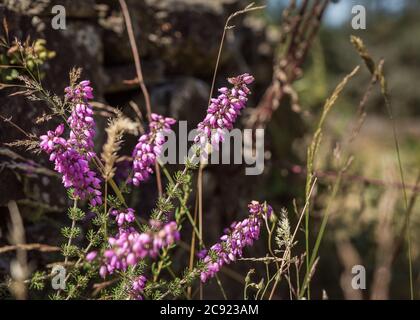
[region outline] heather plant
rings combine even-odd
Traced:
[[[326,193],[327,201],[319,220],[319,228],[313,228],[316,195],[324,191],[318,187],[317,163],[327,120],[342,91],[359,70],[358,66],[340,81],[324,104],[306,151],[306,183],[303,189],[304,204],[293,201],[293,210],[273,207],[263,199],[259,201],[249,198],[246,212],[237,212],[242,218],[227,223],[214,243],[205,243],[202,232],[203,169],[209,156],[221,146],[230,130],[234,129],[241,114],[246,113],[252,128],[266,125],[284,94],[289,95],[293,106],[298,109],[297,97],[290,84],[298,74],[293,68],[273,80],[260,105],[248,113],[253,87],[260,80],[250,72],[228,77],[226,83],[213,95],[215,79],[226,32],[234,27],[229,22],[236,16],[259,8],[252,5],[229,16],[224,29],[207,106],[194,106],[206,110],[206,114],[196,128],[196,134],[184,165],[173,172],[159,161],[170,134],[180,120],[153,112],[149,95],[144,83],[138,51],[133,36],[125,2],[120,0],[134,57],[138,82],[145,99],[145,117],[137,106],[133,107],[136,118],[114,107],[106,106],[107,125],[103,129],[98,120],[102,115],[95,99],[95,83],[83,78],[82,69],[75,68],[70,71],[68,85],[62,92],[50,93],[43,85],[42,63],[53,56],[43,41],[7,42],[2,43],[7,50],[13,75],[6,74],[6,80],[20,89],[12,95],[21,95],[32,101],[42,101],[49,109],[34,122],[55,125],[39,135],[26,132],[10,119],[2,118],[27,137],[8,144],[48,157],[50,170],[61,180],[62,188],[67,191],[67,224],[61,230],[60,260],[49,266],[32,272],[20,261],[21,278],[13,279],[9,288],[29,286],[31,290],[48,290],[50,299],[117,299],[150,300],[195,298],[208,285],[215,284],[223,298],[229,298],[220,274],[236,264],[246,263],[246,273],[237,275],[243,282],[243,299],[277,299],[281,287],[287,289],[289,299],[311,299],[311,281],[318,265],[320,247],[333,211],[332,206],[354,157],[338,146],[334,151],[338,169],[336,179]],[[383,60],[374,62],[360,39],[353,37],[352,41],[371,74],[372,79],[359,105],[359,114],[348,143],[352,142],[363,124],[365,104],[373,85],[378,83],[391,119],[393,120],[383,69]],[[407,239],[411,296],[413,291],[410,231],[410,215],[413,208],[407,198],[394,122],[394,141],[397,152],[406,213],[401,242]],[[152,185],[147,182],[156,178],[156,192],[153,210],[141,211],[127,199]],[[55,272],[57,266],[65,269],[61,285],[50,291],[50,284],[61,275]],[[289,56],[274,63],[274,70],[285,68]],[[97,138],[102,129],[106,135],[105,143],[100,144]],[[179,257],[183,249],[189,253],[189,263]],[[307,42],[299,56],[304,57],[312,37]],[[389,244],[386,238],[380,244],[383,252]],[[298,247],[298,236],[301,230],[303,248]],[[14,216],[20,215],[14,204],[10,210]],[[315,17],[321,18],[324,5]],[[257,255],[251,248],[259,245]],[[304,61],[299,57],[296,69]],[[130,138],[137,142],[131,147]],[[299,21],[293,28],[299,28]]]
[[[283,245],[285,217],[276,229],[276,240],[271,239],[278,220],[270,204],[250,200],[248,217],[241,221],[233,222],[225,229],[218,242],[198,252],[194,268],[187,268],[181,276],[176,276],[171,269],[171,254],[181,242],[182,225],[190,223],[196,236],[203,242],[189,210],[192,174],[203,158],[224,141],[224,135],[233,128],[237,118],[245,107],[251,91],[249,86],[256,80],[248,73],[227,79],[230,86],[218,89],[219,95],[211,100],[204,120],[198,124],[197,135],[184,168],[171,176],[166,168],[162,167],[168,180],[165,193],[157,199],[156,206],[147,219],[139,218],[144,215],[127,206],[124,195],[133,188],[140,188],[153,174],[165,141],[165,133],[169,132],[177,120],[153,113],[147,126],[122,114],[118,109],[105,130],[108,135],[100,156],[96,152],[95,140],[96,128],[94,111],[90,101],[95,98],[93,88],[89,80],[80,81],[81,69],[75,69],[70,72],[70,84],[64,90],[64,98],[44,90],[40,79],[29,72],[19,77],[26,90],[20,93],[33,100],[43,100],[48,103],[51,113],[46,115],[47,119],[58,117],[61,121],[54,130],[49,130],[39,137],[28,135],[29,139],[15,144],[37,152],[41,151],[48,155],[55,171],[61,176],[63,187],[67,189],[69,199],[73,204],[68,211],[71,226],[62,228],[62,234],[65,239],[61,248],[67,273],[65,277],[65,288],[58,290],[49,297],[53,299],[69,299],[82,297],[90,293],[92,280],[104,279],[103,286],[95,293],[106,299],[163,299],[169,295],[180,296],[196,280],[206,285],[214,276],[224,295],[223,286],[218,277],[218,273],[224,266],[245,258],[244,249],[255,244],[264,228],[268,231],[271,256],[267,258],[278,265],[276,275],[266,280],[267,284],[260,294],[262,299],[270,284],[282,274],[284,266],[278,266],[280,259],[271,249],[272,242],[277,241],[278,253],[282,253],[281,249],[284,245],[290,250],[291,244]],[[114,180],[124,135],[128,133],[138,136],[140,128],[147,127],[139,137],[131,155],[131,169],[122,184],[118,185]],[[31,289],[42,289],[54,275],[43,271],[36,271],[31,278]],[[81,224],[88,219],[92,220],[89,229],[84,231]],[[171,281],[161,275],[167,269],[173,277]],[[85,237],[86,246],[81,246],[80,237]]]
[[[219,242],[210,247],[208,251],[202,252],[195,268],[184,278],[177,278],[169,284],[159,278],[161,269],[170,267],[171,262],[167,257],[167,252],[174,248],[179,240],[185,211],[175,207],[172,199],[188,192],[189,173],[194,167],[193,159],[199,156],[201,150],[209,151],[208,146],[217,144],[223,140],[223,129],[231,129],[238,114],[244,107],[250,90],[247,86],[253,82],[253,76],[245,74],[229,79],[233,87],[219,89],[220,94],[217,99],[213,99],[204,121],[198,125],[199,133],[196,139],[195,152],[183,171],[178,172],[168,186],[166,195],[158,200],[156,209],[152,213],[149,222],[135,224],[137,216],[133,208],[127,208],[121,192],[116,193],[121,198],[110,196],[103,198],[101,180],[97,171],[102,173],[108,161],[99,159],[94,151],[93,138],[95,134],[93,112],[88,100],[93,98],[92,88],[87,80],[76,83],[65,89],[70,115],[66,121],[70,131],[67,139],[63,137],[65,124],[61,124],[53,131],[49,131],[40,137],[40,148],[50,155],[50,160],[54,162],[56,171],[62,175],[63,184],[74,204],[69,213],[72,225],[63,229],[63,234],[69,241],[63,245],[63,254],[67,263],[69,257],[77,256],[79,259],[70,275],[68,286],[64,293],[58,292],[54,298],[73,298],[80,294],[96,270],[103,279],[114,275],[122,279],[118,287],[121,291],[116,296],[140,299],[145,298],[162,298],[169,293],[175,295],[198,276],[203,283],[215,276],[224,265],[231,263],[242,257],[244,247],[252,245],[259,238],[262,221],[270,218],[273,209],[268,205],[253,201],[249,205],[249,217],[242,221],[233,223],[224,233]],[[165,141],[162,131],[169,130],[176,120],[152,114],[148,133],[141,135],[133,152],[132,177],[127,179],[136,186],[149,178]],[[72,240],[80,236],[80,229],[76,225],[85,215],[77,205],[84,200],[89,201],[89,210],[97,214],[93,222],[100,227],[96,230],[92,229],[89,233],[89,245],[83,250],[72,244]],[[148,267],[152,267],[153,280],[144,275]],[[78,265],[87,265],[88,272],[77,270]],[[175,220],[170,220],[171,211],[175,209]],[[104,157],[114,152],[103,152]],[[116,119],[110,126],[116,125]],[[166,288],[167,293],[160,294]],[[108,182],[112,179],[108,174]]]
[[[156,206],[147,219],[140,219],[140,215],[127,206],[124,196],[132,188],[140,188],[153,174],[165,141],[165,135],[175,123],[175,119],[152,113],[147,126],[147,131],[140,135],[131,155],[131,170],[120,187],[113,181],[124,133],[138,134],[141,124],[116,111],[106,130],[108,137],[100,157],[96,152],[95,140],[96,128],[94,111],[90,102],[94,97],[93,87],[89,80],[79,81],[81,70],[76,68],[70,72],[70,84],[64,90],[64,98],[51,94],[42,87],[41,78],[31,74],[26,63],[21,64],[29,73],[19,77],[25,89],[22,93],[32,100],[45,100],[49,105],[51,113],[45,117],[61,119],[61,123],[38,138],[28,134],[29,139],[16,145],[24,145],[29,149],[46,153],[56,172],[61,176],[63,187],[67,189],[69,199],[73,204],[69,209],[70,226],[62,228],[62,234],[65,239],[62,246],[63,264],[68,270],[65,279],[65,287],[50,296],[54,299],[68,299],[82,297],[89,291],[92,280],[102,278],[108,281],[98,293],[104,298],[161,299],[169,295],[178,296],[196,280],[206,283],[218,273],[222,267],[243,258],[245,247],[250,246],[259,239],[263,224],[274,217],[273,209],[266,203],[250,201],[248,218],[231,224],[224,232],[219,242],[199,252],[194,268],[185,270],[185,274],[170,281],[162,277],[162,270],[169,270],[172,263],[170,253],[180,244],[182,225],[189,221],[196,232],[196,228],[189,211],[188,199],[190,195],[192,174],[204,154],[208,154],[224,140],[224,134],[233,128],[236,119],[246,105],[254,79],[249,73],[229,78],[230,87],[220,88],[218,97],[211,100],[206,117],[199,125],[190,156],[186,162],[185,168],[172,176],[163,168],[168,179],[167,191],[157,199]],[[54,276],[43,271],[36,271],[31,280],[31,288],[38,289],[44,288],[45,282]],[[91,218],[91,228],[84,232],[80,223]],[[88,244],[81,248],[79,239],[83,234]],[[114,191],[108,191],[109,185]]]

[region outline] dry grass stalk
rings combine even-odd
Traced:
[[[106,130],[108,136],[107,141],[103,146],[103,150],[101,156],[104,162],[104,166],[103,177],[107,181],[114,177],[116,168],[114,166],[117,160],[118,156],[117,154],[121,147],[122,140],[122,135],[125,133],[137,134],[138,130],[138,125],[134,122],[120,114],[114,119],[113,119],[105,130]]]
[[[340,283],[345,299],[350,300],[362,300],[363,296],[361,290],[355,290],[351,285],[353,276],[352,271],[353,266],[362,264],[361,258],[358,252],[351,242],[347,235],[344,234],[336,237],[336,241],[337,251],[338,257],[344,267],[343,271],[340,278]]]
[[[146,87],[142,71],[140,55],[137,46],[133,29],[132,23],[127,5],[125,0],[118,0],[121,8],[125,23],[129,39],[130,46],[132,51],[133,59],[134,59],[137,78],[140,88],[144,96],[148,120],[151,121],[152,108],[151,107],[150,95]],[[155,171],[158,191],[160,198],[163,194],[163,190],[162,185],[160,168],[158,162],[155,165]]]
[[[396,191],[392,189],[388,189],[383,194],[380,200],[378,210],[378,222],[375,234],[378,247],[376,253],[376,266],[373,279],[371,295],[371,300],[385,300],[389,298],[389,287],[391,280],[391,271],[393,254],[395,242],[392,224],[394,210],[398,197]]]
[[[10,286],[11,291],[14,296],[19,300],[23,300],[27,298],[27,288],[24,282],[30,273],[27,260],[27,252],[20,246],[25,245],[26,240],[25,236],[25,232],[23,223],[16,201],[12,200],[8,202],[8,208],[10,213],[11,223],[9,226],[9,243],[16,245],[16,259],[12,260],[10,267],[10,271],[12,278],[12,282]]]

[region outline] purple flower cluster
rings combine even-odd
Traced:
[[[45,151],[49,154],[50,154],[50,161],[54,161],[57,156],[56,150],[57,145],[59,145],[65,147],[67,144],[67,140],[66,140],[60,136],[64,133],[64,124],[60,124],[54,131],[49,130],[46,135],[39,136],[41,141],[40,144],[41,149]]]
[[[109,213],[114,216],[115,216],[115,222],[116,220],[118,226],[121,227],[125,225],[123,224],[127,224],[127,225],[131,223],[135,220],[134,209],[130,208],[127,208],[126,211],[123,211],[113,210]]]
[[[159,253],[162,248],[172,245],[174,242],[179,240],[180,236],[176,223],[173,221],[164,225],[154,222],[150,224],[154,227],[149,231],[140,233],[131,227],[125,229],[121,228],[116,236],[108,239],[108,242],[111,248],[105,251],[104,255],[105,263],[100,269],[100,276],[105,277],[108,273],[112,274],[116,269],[121,270],[126,270],[128,266],[136,265],[141,260],[148,256],[155,258]]]
[[[86,101],[94,98],[93,93],[93,89],[90,85],[90,81],[88,80],[84,80],[80,82],[80,83],[73,87],[66,87],[65,90],[66,93],[65,97],[69,100],[76,102],[82,101]]]
[[[273,211],[272,207],[266,203],[264,203],[262,204],[257,201],[253,200],[248,205],[248,209],[250,213],[251,214],[265,217],[270,218],[271,215]]]
[[[249,217],[239,222],[232,223],[230,227],[226,229],[224,235],[220,238],[220,242],[214,244],[202,259],[205,265],[203,270],[201,271],[200,278],[202,282],[206,282],[210,278],[214,277],[221,268],[224,265],[234,261],[239,257],[242,257],[243,249],[247,246],[251,246],[255,240],[259,238],[262,221],[262,217],[271,215],[272,210],[270,206],[260,203],[256,201],[252,201],[249,205]]]
[[[141,275],[139,276],[138,276],[132,281],[130,290],[129,290],[131,298],[137,300],[142,300],[144,299],[143,294],[146,283],[147,280],[145,276]]]
[[[139,138],[138,142],[133,151],[133,169],[134,175],[132,181],[134,185],[138,186],[141,182],[146,181],[153,172],[152,168],[155,164],[157,159],[161,153],[163,144],[165,143],[165,138],[164,133],[167,132],[176,121],[171,118],[161,116],[153,113],[151,116],[151,121],[149,124],[149,132],[143,135]]]
[[[228,82],[234,86],[231,88],[223,87],[218,89],[219,95],[217,98],[212,98],[211,103],[207,110],[207,114],[204,120],[198,124],[198,134],[195,139],[195,142],[204,145],[210,141],[212,145],[216,145],[220,142],[224,141],[224,131],[233,129],[233,125],[241,111],[245,106],[248,99],[247,97],[250,93],[248,86],[250,84],[254,81],[254,77],[246,73],[229,79]]]
[[[89,158],[90,158],[94,155],[93,150],[94,145],[93,140],[95,133],[95,125],[93,117],[93,111],[91,106],[88,102],[88,99],[93,99],[93,90],[90,86],[90,82],[87,80],[83,80],[74,88],[68,87],[64,90],[67,92],[66,97],[76,105],[73,108],[70,116],[67,120],[71,129],[69,143],[73,145],[76,148],[86,151]]]
[[[76,104],[72,111],[71,115],[68,119],[68,122],[71,129],[69,143],[82,150],[87,151],[91,159],[92,156],[92,151],[94,146],[93,139],[95,132],[94,126],[93,111],[90,105],[84,104]]]
[[[65,89],[66,95],[75,105],[68,120],[70,128],[70,135],[68,140],[60,136],[64,133],[64,124],[60,124],[54,131],[48,131],[47,134],[40,137],[40,145],[41,149],[50,154],[50,161],[55,161],[55,170],[63,175],[62,180],[65,187],[74,189],[74,195],[83,200],[88,198],[92,206],[100,205],[102,202],[100,188],[100,180],[96,175],[96,173],[89,168],[89,161],[95,154],[93,150],[93,138],[95,134],[93,114],[93,110],[86,100],[93,98],[92,89],[89,85],[89,81],[85,80],[74,88],[69,87]]]
[[[86,256],[86,260],[89,262],[93,261],[97,256],[97,251],[93,251],[89,252]]]

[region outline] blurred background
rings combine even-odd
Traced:
[[[234,28],[228,31],[216,79],[216,86],[224,85],[227,78],[247,71],[256,77],[248,112],[241,117],[240,128],[265,127],[265,170],[261,176],[246,176],[241,165],[209,165],[203,172],[204,197],[204,238],[207,243],[215,242],[225,226],[246,216],[246,205],[252,199],[268,201],[278,211],[285,206],[294,227],[296,221],[293,200],[299,209],[304,206],[306,174],[306,152],[326,99],[343,77],[357,65],[361,67],[356,76],[351,79],[327,118],[321,148],[314,167],[318,180],[311,209],[311,233],[315,237],[340,169],[340,160],[353,155],[353,162],[343,174],[338,192],[331,203],[331,214],[320,251],[320,259],[313,278],[312,296],[319,299],[326,296],[331,299],[409,298],[407,248],[401,238],[406,213],[394,142],[392,123],[378,85],[372,85],[361,117],[360,103],[372,78],[350,40],[350,35],[361,37],[375,62],[383,58],[390,99],[396,120],[398,137],[411,215],[411,232],[415,297],[420,297],[420,262],[419,258],[420,218],[416,197],[419,191],[420,157],[420,93],[416,81],[420,73],[420,19],[420,2],[415,0],[350,0],[330,1],[323,11],[323,1],[296,1],[293,8],[288,0],[255,1],[267,8],[234,18]],[[10,38],[45,39],[38,45],[45,53],[42,68],[44,88],[61,95],[68,82],[68,73],[73,66],[83,67],[82,78],[91,80],[97,102],[119,108],[127,115],[134,116],[130,103],[144,107],[143,97],[138,87],[130,44],[118,1],[106,0],[1,0],[0,19],[7,19]],[[227,16],[246,6],[252,1],[220,0],[127,0],[142,64],[145,81],[151,95],[153,111],[186,121],[191,129],[204,117],[221,37]],[[7,245],[9,214],[6,206],[9,200],[16,200],[23,216],[27,243],[61,244],[60,227],[67,224],[65,191],[47,159],[4,144],[22,138],[22,134],[7,123],[0,122],[0,207],[0,245]],[[0,114],[11,118],[26,131],[39,135],[56,126],[54,121],[38,126],[33,120],[45,111],[44,103],[10,96],[14,89],[0,90]],[[152,179],[146,185],[132,193],[128,203],[141,215],[147,216],[156,200],[156,182]],[[244,277],[252,265],[239,261],[230,273],[222,275],[230,298],[242,298]],[[290,44],[290,27],[305,4],[306,34],[301,35],[302,48],[294,49]],[[29,251],[29,260],[33,269],[39,269],[59,259],[59,254]],[[352,290],[351,285],[351,267],[358,264],[366,268],[367,290]],[[66,29],[57,31],[51,27],[51,8],[58,3],[66,8]],[[366,30],[354,30],[351,26],[353,5],[363,5],[366,9]],[[0,283],[8,279],[13,252],[0,253]],[[18,79],[15,69],[0,69],[1,83],[14,83]],[[106,117],[98,117],[97,146],[105,140]],[[265,105],[267,95],[278,84],[281,94],[275,96],[278,105]],[[248,256],[265,256],[265,247],[262,243],[246,251]],[[215,283],[205,288],[205,298],[220,298]],[[189,262],[184,252],[178,252],[176,268],[180,271]],[[299,232],[295,255],[304,252],[304,234]],[[0,49],[0,64],[10,64],[8,53]],[[289,291],[286,286],[280,288],[277,298],[288,299]],[[134,138],[124,143],[124,152],[129,153],[135,142]],[[353,139],[354,126],[361,118],[364,122]],[[0,286],[0,297],[8,298],[11,294]],[[47,292],[35,293],[34,298],[46,298]],[[264,275],[264,266],[257,266],[257,274]]]

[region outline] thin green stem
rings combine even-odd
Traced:
[[[108,189],[108,184],[107,180],[105,180],[104,193],[104,214],[108,213],[107,212],[107,207]],[[107,239],[107,219],[104,219],[103,228],[105,229],[103,230],[105,239]]]
[[[323,216],[319,232],[318,232],[314,247],[313,247],[311,256],[309,262],[309,268],[306,273],[304,279],[303,285],[300,293],[299,298],[302,298],[305,292],[309,288],[309,284],[313,266],[317,257],[318,252],[326,227],[330,213],[331,206],[339,189],[341,181],[343,170],[341,170],[334,184],[332,193],[327,205],[325,212]]]
[[[411,240],[411,221],[409,212],[408,207],[408,199],[406,189],[405,179],[403,169],[397,132],[396,123],[393,113],[392,108],[385,84],[381,82],[382,93],[385,103],[387,109],[388,115],[392,123],[393,137],[396,152],[399,171],[402,186],[402,190],[405,209],[406,213],[405,216],[407,228],[406,229],[407,253],[408,256],[409,272],[410,299],[414,301],[414,293],[413,270],[412,263]]]

